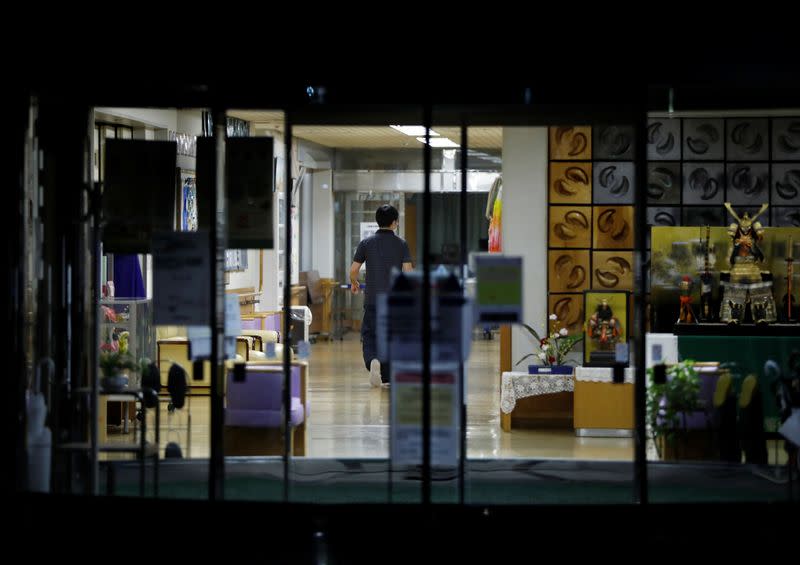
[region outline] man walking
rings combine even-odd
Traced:
[[[370,372],[370,384],[374,387],[389,383],[390,375],[388,363],[381,364],[377,358],[376,335],[376,295],[390,291],[391,273],[393,268],[401,269],[405,272],[413,270],[408,244],[394,233],[399,224],[399,213],[392,205],[382,205],[376,212],[376,219],[379,229],[375,234],[361,241],[356,249],[350,269],[351,292],[355,295],[359,290],[358,274],[362,264],[366,263],[366,282],[364,306],[364,314],[361,331],[363,355],[365,366]]]

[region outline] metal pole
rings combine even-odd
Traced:
[[[284,298],[284,324],[283,333],[285,340],[283,351],[283,397],[282,408],[284,419],[284,448],[283,455],[284,485],[283,498],[286,503],[289,499],[289,460],[290,456],[289,441],[290,436],[291,376],[291,341],[290,337],[291,321],[291,276],[292,230],[291,222],[292,188],[292,128],[289,110],[285,114],[285,135],[284,139],[285,159],[285,180],[284,184],[285,198],[285,241]]]
[[[634,334],[636,338],[634,402],[635,422],[635,435],[634,502],[646,505],[648,501],[648,493],[646,447],[646,424],[645,323],[645,284],[647,273],[645,258],[647,221],[646,216],[645,198],[647,182],[646,157],[647,102],[647,89],[642,89],[639,111],[635,115],[635,159],[636,195],[635,206],[636,248],[639,257],[640,283],[634,287],[635,325],[638,329]]]
[[[423,457],[422,480],[422,499],[423,505],[429,505],[431,501],[431,368],[431,353],[430,349],[431,335],[430,324],[431,320],[430,309],[431,305],[430,272],[430,241],[431,203],[430,182],[431,160],[430,133],[432,117],[430,104],[426,103],[424,111],[425,140],[424,149],[424,182],[423,205],[423,239],[422,243],[423,259],[422,308],[422,370],[423,392]]]
[[[460,247],[461,279],[462,293],[466,292],[467,264],[468,253],[467,248],[467,174],[468,160],[467,156],[468,146],[468,130],[466,121],[462,121],[461,130],[461,161],[460,165],[461,173],[460,218]],[[465,466],[467,455],[466,425],[467,419],[465,369],[462,355],[459,361],[459,370],[460,418],[459,422],[460,440],[459,475],[459,487],[458,498],[460,505],[465,503]]]
[[[215,180],[211,204],[210,249],[212,259],[210,303],[211,319],[211,445],[209,473],[209,500],[224,499],[224,388],[222,384],[223,366],[220,361],[224,354],[224,284],[223,277],[226,245],[225,186],[226,114],[224,110],[214,110],[214,120],[215,152]]]

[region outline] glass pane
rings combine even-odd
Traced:
[[[284,351],[291,348],[291,337],[285,334],[283,320],[285,258],[287,247],[285,212],[288,184],[285,172],[284,115],[282,111],[231,111],[227,113],[226,174],[228,181],[226,204],[230,223],[224,288],[228,297],[235,297],[226,312],[226,319],[237,318],[238,330],[230,335],[232,349],[226,361],[225,378],[225,417],[223,439],[225,459],[225,499],[277,501],[284,499],[285,476],[283,455],[285,441],[293,442],[295,449],[301,449],[306,439],[294,430],[290,438],[286,438],[282,409],[284,374],[283,369]],[[305,396],[308,376],[307,363],[292,352],[291,395],[299,399]],[[231,249],[234,242],[250,245],[248,249]],[[297,243],[292,241],[295,256]]]
[[[753,109],[747,112],[659,113],[648,114],[648,166],[649,323],[647,339],[647,365],[652,368],[648,383],[649,496],[653,502],[777,501],[791,497],[789,469],[797,452],[797,441],[780,432],[797,403],[791,396],[799,381],[795,352],[800,349],[796,293],[798,278],[792,267],[800,243],[799,199],[793,187],[796,164],[784,162],[800,156],[793,146],[793,133],[800,124],[797,112]]]
[[[621,503],[633,501],[633,385],[630,379],[614,384],[611,367],[588,367],[608,363],[584,354],[583,329],[596,309],[593,300],[607,295],[586,295],[593,311],[585,314],[584,291],[613,290],[592,282],[592,254],[625,255],[627,279],[614,286],[613,291],[633,291],[634,250],[632,206],[626,207],[627,237],[619,251],[592,236],[595,203],[611,204],[592,196],[592,165],[602,157],[592,152],[591,143],[594,120],[588,115],[561,129],[566,133],[557,137],[558,124],[549,125],[546,117],[537,117],[540,126],[520,127],[512,115],[504,125],[467,127],[466,249],[471,254],[465,284],[467,296],[476,297],[481,284],[476,269],[481,253],[523,258],[521,322],[533,328],[537,339],[520,324],[510,325],[477,317],[471,331],[469,356],[465,365],[467,440],[465,501],[472,504],[585,503]],[[632,338],[632,300],[623,292],[616,299],[613,317],[626,331],[614,339],[623,343]],[[548,225],[567,214],[574,225],[567,242]],[[558,153],[559,143],[584,143],[583,151],[566,157]],[[562,171],[570,168],[570,185],[557,192]],[[445,213],[436,224],[451,223],[459,215]],[[625,167],[632,167],[633,154],[626,156]],[[436,195],[446,203],[450,194]],[[461,161],[459,154],[455,162],[460,173]],[[433,129],[449,133],[444,125]],[[590,348],[599,341],[589,337]]]
[[[296,452],[291,462],[291,500],[306,502],[414,502],[420,500],[419,472],[414,464],[391,467],[392,421],[391,406],[398,388],[393,381],[390,360],[378,352],[376,323],[379,315],[374,296],[389,289],[392,265],[398,268],[406,260],[417,268],[419,205],[413,198],[423,187],[421,143],[389,126],[398,122],[386,115],[364,117],[369,126],[358,122],[322,126],[302,121],[292,126],[298,153],[296,167],[300,181],[292,201],[298,207],[300,240],[300,302],[305,302],[312,314],[308,330],[311,343],[308,364],[308,417],[305,430],[306,448],[303,456]],[[378,232],[381,207],[389,207],[397,213],[395,232]],[[355,258],[362,266],[355,271],[359,292],[352,293],[350,272]],[[414,416],[414,398],[407,405]],[[415,441],[421,437],[417,427]]]
[[[195,308],[185,299],[202,294],[202,303],[208,304],[208,291],[211,276],[207,237],[199,233],[185,251],[167,251],[159,242],[176,234],[149,219],[153,226],[139,225],[153,235],[143,244],[139,238],[126,240],[124,234],[103,247],[103,286],[99,309],[101,378],[98,398],[99,492],[110,495],[138,495],[141,490],[141,470],[144,466],[145,494],[169,498],[206,498],[208,494],[208,474],[210,410],[209,395],[210,363],[205,360],[199,343],[190,343],[197,327]],[[176,181],[177,150],[174,141],[155,139],[151,141],[132,140],[132,127],[102,126],[102,139],[123,139],[113,147],[106,143],[101,164],[106,198],[119,202],[132,199],[123,193],[135,185],[138,200],[126,212],[152,218],[164,216],[163,225],[188,228],[181,220],[183,212],[191,207],[183,192],[188,178],[194,178],[194,158],[181,157],[181,182]],[[202,110],[161,110],[136,109],[133,113],[143,121],[133,127],[150,128],[170,112],[183,124],[199,123]],[[174,273],[165,275],[165,263],[194,264],[198,252],[206,257],[203,268],[180,269],[192,283],[175,283]],[[168,206],[168,216],[150,211],[151,191],[162,185],[167,186],[167,195],[158,199]],[[97,109],[98,120],[115,117],[115,108]],[[172,165],[165,167],[154,155],[169,152]],[[150,163],[148,178],[138,177],[143,159]],[[109,167],[105,158],[114,151],[116,167]],[[181,285],[182,291],[176,294],[165,281]],[[201,131],[186,131],[186,135],[202,135]],[[198,327],[207,333],[208,324]],[[143,444],[146,458],[140,458]],[[119,111],[130,117],[129,109]],[[200,354],[197,365],[192,360]]]

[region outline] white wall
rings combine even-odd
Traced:
[[[301,213],[299,214],[300,230],[300,248],[299,267],[300,271],[308,271],[314,269],[313,262],[313,237],[312,237],[314,221],[313,196],[313,188],[311,175],[312,171],[306,170],[297,194],[297,200],[299,201]]]
[[[264,289],[262,294],[260,303],[256,305],[256,311],[274,311],[279,309],[279,303],[278,296],[280,291],[277,280],[277,252],[274,248],[270,250],[264,250]]]
[[[512,127],[503,129],[503,189],[502,212],[502,244],[504,254],[523,257],[523,320],[537,330],[545,330],[548,312],[547,293],[547,127],[528,128]],[[537,350],[527,332],[515,326],[512,330],[512,364],[526,354]]]
[[[197,136],[202,136],[203,131],[202,116],[202,110],[196,109],[190,110],[178,110],[176,118],[176,132]]]
[[[332,189],[332,174],[330,169],[324,170],[315,170],[311,176],[312,182],[313,221],[312,228],[312,261],[313,269],[317,270],[321,278],[334,278],[334,201]]]
[[[95,109],[96,119],[102,121],[107,118],[106,116],[127,120],[155,128],[161,128],[178,131],[178,111],[174,109],[121,108],[111,108],[99,107]]]
[[[248,249],[247,254],[248,266],[246,270],[241,272],[230,272],[227,287],[231,289],[247,288],[252,287],[257,293],[259,289],[259,250],[253,249]]]

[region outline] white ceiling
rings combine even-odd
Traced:
[[[387,126],[292,126],[294,136],[331,148],[422,148],[422,143],[410,137]],[[251,122],[251,126],[255,131],[266,130],[282,132],[284,127],[284,113],[279,111],[229,111],[227,115]],[[469,127],[468,132],[468,144],[470,149],[502,149],[502,127]],[[438,127],[434,125],[433,130],[441,136],[448,138],[456,143],[460,143],[460,129],[456,127]]]

